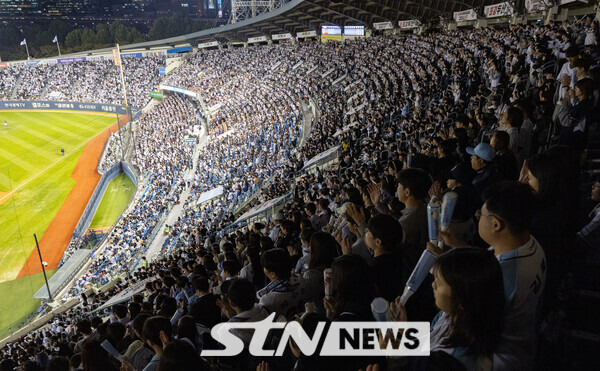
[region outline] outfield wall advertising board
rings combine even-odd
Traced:
[[[143,54],[141,53],[122,53],[121,55],[121,59],[134,58],[142,58],[143,56]]]
[[[79,57],[77,58],[65,58],[57,59],[56,62],[59,63],[70,63],[81,62],[86,61],[86,57]]]
[[[68,102],[46,101],[2,101],[0,104],[0,110],[9,110],[20,109],[27,110],[36,109],[59,110],[88,111],[113,113],[123,115],[127,115],[127,108],[123,106],[111,104],[82,103],[78,102]],[[133,108],[132,110],[134,114],[139,109]]]

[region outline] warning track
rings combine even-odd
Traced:
[[[71,239],[74,230],[101,177],[97,170],[97,160],[101,155],[105,145],[111,135],[105,131],[88,141],[71,175],[76,183],[50,224],[39,243],[43,259],[48,263],[47,270],[56,269]],[[37,250],[34,248],[25,264],[19,272],[18,277],[22,277],[42,272]],[[110,133],[118,131],[118,123],[115,122],[109,129]],[[130,119],[127,115],[120,118],[120,123],[125,123]]]

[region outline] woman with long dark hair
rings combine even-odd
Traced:
[[[550,310],[556,302],[556,293],[561,279],[569,267],[569,260],[573,255],[571,251],[576,244],[576,233],[578,229],[578,218],[573,216],[579,215],[578,210],[580,196],[579,185],[579,155],[577,150],[567,146],[554,146],[547,151],[533,156],[527,160],[526,167],[522,172],[522,182],[528,183],[536,193],[538,202],[538,207],[532,220],[531,233],[538,241],[544,250],[548,267],[547,274],[543,312]]]
[[[431,352],[443,351],[458,359],[469,370],[492,370],[492,358],[503,329],[505,303],[503,277],[500,264],[493,254],[485,250],[476,248],[457,248],[439,256],[433,270],[435,280],[432,284],[436,305],[441,310],[432,322],[430,337]],[[390,311],[392,319],[398,321],[407,321],[406,312],[398,297],[395,302],[391,304]],[[420,362],[416,359],[411,361]]]
[[[324,299],[325,308],[329,311],[329,318],[333,321],[373,321],[370,305],[374,298],[375,286],[371,278],[368,266],[364,259],[356,255],[342,255],[331,264],[332,272],[331,280],[329,284],[331,293],[330,297]]]
[[[337,244],[335,240],[331,234],[324,232],[317,232],[311,235],[309,244],[310,252],[310,257],[308,265],[308,270],[303,274],[309,302],[314,302],[318,311],[322,314],[326,313],[322,303],[324,293],[323,272],[325,268],[329,268],[338,255]]]
[[[180,317],[177,330],[177,339],[185,341],[192,345],[197,352],[200,352],[202,349],[202,345],[199,341],[199,336],[195,321],[193,316],[188,315]]]
[[[328,318],[334,322],[341,321],[374,321],[370,305],[375,296],[375,285],[371,278],[369,268],[365,260],[357,255],[343,255],[336,259],[331,266],[332,270],[331,280],[329,284],[330,292],[330,296],[323,299],[323,303],[328,313]],[[348,370],[365,369],[368,364],[377,363],[384,361],[377,357],[337,357],[335,365],[335,369],[342,370]]]
[[[242,268],[238,277],[246,279],[253,283],[254,287],[258,290],[262,288],[266,285],[266,278],[261,264],[260,253],[259,248],[251,246],[247,248],[246,254],[246,258],[249,263]]]
[[[210,370],[212,369],[208,363],[202,359],[189,343],[181,340],[175,340],[166,346],[156,368],[157,371],[186,371],[195,370],[199,371]]]

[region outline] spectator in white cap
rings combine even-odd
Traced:
[[[472,182],[473,186],[477,189],[479,195],[490,185],[499,182],[501,179],[494,164],[495,150],[490,144],[485,143],[481,143],[474,147],[467,147],[466,152],[471,155],[471,165],[476,174]]]
[[[277,212],[279,213],[274,214],[272,220],[273,226],[269,233],[269,237],[275,242],[279,234],[280,230],[280,221],[283,220],[283,216],[281,212]]]

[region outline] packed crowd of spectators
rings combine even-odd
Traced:
[[[492,370],[569,368],[561,337],[560,318],[565,302],[565,281],[577,258],[597,256],[600,238],[598,205],[588,212],[584,199],[592,182],[591,201],[600,202],[600,185],[580,173],[581,157],[597,124],[599,87],[594,67],[599,60],[594,42],[597,26],[586,18],[578,24],[512,26],[508,29],[456,31],[426,35],[379,36],[337,44],[312,43],[197,53],[173,78],[172,85],[205,90],[207,106],[227,101],[209,122],[214,137],[202,153],[189,186],[203,190],[222,183],[229,189],[226,197],[198,207],[188,200],[182,217],[168,232],[180,242],[172,253],[141,265],[120,288],[147,279],[145,292],[135,295],[129,304],[113,306],[108,320],[92,310],[110,297],[105,294],[83,299],[82,306],[58,318],[52,325],[2,349],[4,367],[43,367],[54,370],[85,369],[158,370],[193,369],[245,370],[372,369],[374,364],[392,369],[447,369]],[[315,333],[318,321],[374,321],[370,304],[376,296],[388,300],[391,321],[431,321],[431,356],[418,358],[336,357],[306,356],[290,341],[282,357],[261,357],[249,355],[251,333],[235,332],[245,346],[238,357],[200,358],[200,351],[217,347],[209,332],[218,322],[256,322],[274,312],[282,320],[298,320],[309,336]],[[182,172],[191,168],[191,153],[182,140],[195,114],[183,98],[171,97],[141,118],[134,163],[148,175],[148,188],[137,205],[113,233],[110,246],[93,265],[98,278],[111,275],[143,248],[148,228],[183,189]],[[338,165],[306,175],[292,187],[295,199],[263,223],[257,223],[223,236],[220,232],[230,221],[231,194],[259,184],[260,164],[281,171],[262,196],[262,200],[281,195],[306,160],[333,146],[341,146]],[[449,229],[440,233],[441,247],[428,242],[427,201],[452,190],[459,198]],[[439,255],[431,275],[403,307],[399,300],[407,280],[425,248]],[[309,95],[318,104],[320,116],[302,149],[291,145],[298,122],[300,100]],[[121,365],[99,345],[104,338],[117,350]],[[329,296],[325,296],[324,270],[330,267]],[[72,295],[86,288],[87,277],[82,277]],[[334,65],[337,70],[320,79]],[[295,148],[298,160],[291,160]]]
[[[105,284],[139,261],[147,245],[147,239],[162,216],[181,192],[180,184],[186,170],[190,168],[192,163],[192,147],[184,142],[186,131],[195,121],[193,106],[179,97],[169,97],[165,102],[142,116],[135,134],[137,143],[132,163],[144,174],[146,181],[141,187],[146,187],[143,193],[130,212],[125,214],[108,237],[108,245],[93,257],[91,269],[76,281],[66,296],[77,296],[92,285],[96,286]],[[117,157],[105,158],[104,168],[108,169],[117,161]],[[73,249],[82,248],[83,244],[76,244],[66,252],[72,255]]]
[[[122,152],[121,131],[117,131],[110,136],[106,145],[105,150],[98,167],[98,173],[103,174],[108,170],[123,156]]]
[[[64,64],[39,64],[35,66],[24,65],[0,69],[0,99],[5,100],[11,99],[22,100],[54,100],[113,104],[124,105],[120,69],[111,58],[104,60],[93,60]],[[164,57],[156,56],[149,56],[141,58],[122,58],[129,106],[143,108],[150,100],[150,91],[159,84],[159,67],[164,66]]]
[[[0,68],[0,100],[5,100],[10,99],[13,90],[17,82],[18,68],[14,67],[6,67],[4,68]]]

